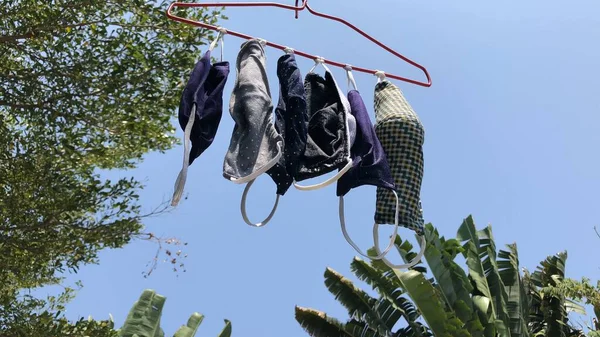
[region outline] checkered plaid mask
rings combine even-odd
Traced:
[[[374,97],[375,115],[376,119],[375,132],[382,145],[389,163],[399,199],[399,208],[396,214],[396,199],[394,193],[388,189],[377,187],[377,193],[375,221],[378,224],[394,224],[397,216],[399,225],[413,230],[421,237],[422,243],[421,251],[424,251],[425,244],[423,240],[424,224],[420,198],[420,192],[423,174],[423,153],[424,129],[417,115],[405,98],[399,88],[387,80],[383,80],[376,84]],[[389,263],[384,258],[384,262]]]

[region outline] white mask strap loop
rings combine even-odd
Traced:
[[[177,177],[175,184],[174,191],[172,199],[171,206],[177,206],[183,194],[184,188],[186,181],[187,177],[187,173],[189,166],[190,144],[190,140],[191,132],[195,119],[196,108],[196,104],[193,104],[188,121],[184,130],[184,151],[183,164],[182,168]]]
[[[419,263],[424,255],[427,243],[425,235],[419,235],[420,241],[420,250],[417,255],[412,261],[407,264],[396,265],[392,263],[384,257],[382,260],[386,265],[393,269],[407,269],[412,267]],[[374,233],[375,249],[377,254],[381,254],[379,246],[378,227],[375,227]]]
[[[352,73],[352,66],[347,64],[344,68],[346,71],[348,83],[348,91],[350,91],[350,87],[351,85],[354,89],[354,90],[358,91],[358,89],[356,83],[356,82]]]
[[[285,54],[294,54],[294,49],[290,47],[285,47],[284,50]]]
[[[344,212],[344,201],[343,196],[339,196],[339,215],[340,223],[343,235],[346,240],[355,250],[360,255],[369,259],[375,260],[379,260],[383,259],[388,252],[394,247],[395,239],[396,239],[399,226],[398,218],[399,203],[399,199],[397,194],[393,189],[392,191],[396,198],[396,214],[393,234],[387,247],[383,252],[377,251],[378,256],[370,256],[362,252],[358,246],[353,242],[348,233],[346,228]],[[378,232],[377,227],[378,229],[379,224],[374,224],[374,233]]]
[[[227,32],[226,28],[220,27],[217,36],[211,43],[209,47],[209,51],[211,51],[215,48],[219,41],[221,42],[220,47],[221,45],[221,55],[220,53],[221,58],[221,62],[223,61],[224,45],[224,37],[227,33]]]
[[[377,70],[374,74],[378,79],[377,83],[379,83],[385,80],[386,78],[385,73],[383,71]]]
[[[316,190],[327,186],[335,182],[341,178],[352,166],[353,161],[350,158],[349,161],[344,168],[343,168],[335,175],[325,181],[322,182],[317,184],[305,186],[301,185],[299,185],[295,182],[293,183],[295,188],[305,191]]]
[[[321,56],[316,56],[316,57],[314,60],[315,64],[313,66],[309,71],[309,73],[313,73],[316,68],[319,64],[323,65],[323,66],[328,72],[328,69],[324,62],[324,58],[320,57]]]
[[[253,223],[248,219],[246,211],[246,203],[247,195],[252,185],[255,181],[255,178],[247,183],[242,196],[241,203],[240,208],[241,206],[241,212],[243,219],[249,226],[256,227],[261,227],[267,224],[271,220],[275,213],[277,208],[280,196],[279,194],[276,195],[276,199],[273,207],[269,215],[262,221],[258,223]]]

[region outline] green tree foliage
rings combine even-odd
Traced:
[[[429,271],[421,263],[409,270],[393,270],[380,261],[367,262],[355,257],[351,264],[351,269],[358,279],[365,282],[375,290],[378,296],[372,296],[355,285],[351,281],[330,268],[325,271],[325,283],[328,289],[347,310],[350,317],[344,323],[315,309],[296,307],[296,319],[312,337],[415,337],[419,336],[454,337],[575,337],[584,336],[582,331],[569,322],[568,311],[584,312],[583,307],[569,299],[585,297],[593,302],[599,298],[589,285],[568,283],[564,276],[566,253],[560,253],[544,260],[533,274],[520,271],[516,244],[507,245],[507,250],[497,250],[490,225],[479,231],[470,216],[464,220],[457,233],[457,238],[444,239],[430,223],[426,227],[427,246],[424,257],[429,267]],[[416,257],[411,244],[398,238],[395,246],[406,262]],[[465,258],[466,268],[461,267],[455,259],[460,255]],[[371,249],[370,254],[376,253]]]
[[[29,319],[24,310],[41,309],[48,304],[21,295],[23,289],[58,283],[61,272],[76,271],[82,265],[97,262],[97,254],[101,249],[121,247],[135,238],[157,239],[143,232],[141,209],[138,204],[140,181],[129,177],[114,181],[100,177],[99,170],[132,169],[149,151],[165,151],[175,144],[172,121],[184,83],[205,44],[214,37],[212,33],[168,20],[164,14],[169,2],[162,0],[62,0],[50,1],[28,0],[0,0],[0,143],[0,304],[0,329],[9,321]],[[214,24],[222,16],[220,10],[195,9],[179,14]]]

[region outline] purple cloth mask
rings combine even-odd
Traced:
[[[189,165],[198,157],[212,144],[222,117],[223,97],[223,90],[229,74],[229,62],[225,61],[216,63],[211,65],[210,60],[210,51],[209,49],[196,65],[184,90],[180,103],[178,118],[181,129],[184,130],[188,122],[194,103],[195,105],[195,119],[192,128],[190,138],[192,146],[189,159]]]
[[[352,89],[348,94],[352,114],[355,118],[357,124],[356,137],[351,148],[352,167],[338,180],[337,187],[337,196],[343,196],[348,193],[351,189],[363,185],[372,185],[392,190],[396,188],[391,175],[391,171],[384,151],[382,145],[377,137],[366,107],[358,91]]]
[[[352,167],[338,180],[336,193],[339,198],[339,215],[342,232],[348,243],[362,256],[376,260],[384,257],[393,246],[398,228],[398,223],[396,222],[394,232],[388,246],[383,252],[374,257],[363,253],[350,237],[346,229],[344,213],[344,196],[353,188],[365,185],[372,185],[393,191],[395,190],[395,186],[385,152],[376,134],[373,126],[369,117],[367,109],[358,91],[352,89],[348,94],[348,100],[350,104],[351,112],[356,121],[356,134],[351,150]],[[374,224],[374,231],[377,230],[378,224]]]
[[[176,207],[182,196],[189,166],[212,144],[222,117],[223,95],[223,90],[229,74],[229,62],[223,61],[211,65],[210,48],[197,63],[191,73],[187,84],[183,91],[179,106],[178,119],[180,126],[184,132],[184,159],[183,167],[177,177],[171,205]],[[187,146],[191,142],[191,149]]]

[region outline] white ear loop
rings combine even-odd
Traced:
[[[254,179],[248,182],[244,190],[241,201],[241,211],[243,219],[249,226],[256,227],[261,227],[267,224],[271,220],[275,213],[277,208],[280,196],[279,194],[276,194],[276,199],[273,207],[269,215],[264,220],[260,222],[255,224],[250,221],[247,216],[246,209],[246,203],[247,195],[252,185],[255,181]]]
[[[343,196],[339,196],[339,215],[340,223],[343,235],[346,240],[358,253],[364,257],[374,260],[379,260],[384,258],[394,245],[398,230],[399,226],[399,199],[395,190],[391,190],[394,194],[396,198],[396,207],[395,216],[394,231],[389,243],[387,247],[383,253],[377,250],[378,255],[373,257],[366,254],[362,252],[358,246],[352,240],[347,232],[345,221],[344,210],[344,201]],[[373,234],[375,238],[376,232],[378,235],[378,228],[380,224],[375,223],[373,229]]]
[[[294,54],[294,49],[289,47],[285,47],[284,50],[285,53],[288,54]]]
[[[220,56],[221,58],[221,62],[223,61],[224,45],[224,37],[226,33],[227,35],[227,31],[225,28],[221,27],[220,26],[219,31],[219,32],[216,38],[211,43],[209,47],[209,51],[212,51],[216,46],[220,39],[221,43],[220,45],[221,47],[221,52]]]
[[[383,71],[377,70],[374,74],[378,79],[377,83],[379,83],[385,80],[386,78],[385,73]]]
[[[265,39],[259,38],[257,39],[259,42],[263,47],[266,46],[267,42]]]
[[[189,160],[190,150],[189,146],[191,133],[195,118],[196,104],[193,103],[189,118],[184,131],[184,151],[183,166],[176,179],[174,191],[172,199],[171,206],[177,206],[180,201],[183,194],[184,188],[186,181],[187,177],[187,173],[189,166]]]
[[[326,187],[327,186],[337,181],[338,180],[352,167],[353,161],[354,160],[350,159],[349,160],[345,167],[340,170],[337,174],[326,180],[320,183],[319,183],[312,185],[302,186],[304,185],[299,185],[295,182],[293,183],[294,187],[300,190],[306,191],[315,190]]]
[[[350,91],[350,86],[353,85],[351,86],[355,89],[354,90],[358,91],[358,89],[356,83],[356,82],[352,73],[352,66],[350,65],[345,65],[344,70],[345,68],[347,76],[348,84],[348,91]]]
[[[407,269],[412,267],[419,263],[423,256],[426,248],[427,243],[424,233],[423,235],[419,235],[420,239],[420,250],[416,257],[412,261],[407,264],[396,265],[392,263],[384,257],[381,260],[388,266],[393,269]],[[381,254],[379,246],[378,226],[376,226],[373,233],[374,237],[375,247],[377,254]]]
[[[309,73],[313,73],[316,68],[319,64],[323,65],[323,66],[327,71],[328,69],[324,62],[324,58],[317,56],[314,60],[315,64],[314,65],[309,71]]]

